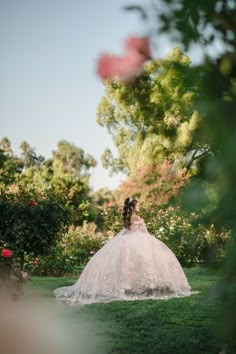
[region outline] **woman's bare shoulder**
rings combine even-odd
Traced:
[[[132,216],[131,217],[131,223],[137,221],[141,221],[142,219],[140,216],[136,215]]]

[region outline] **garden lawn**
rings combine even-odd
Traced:
[[[89,328],[89,322],[92,326],[93,334],[88,333],[87,341],[93,335],[101,340],[96,342],[96,348],[88,350],[86,354],[95,353],[100,354],[113,353],[126,354],[133,353],[178,354],[219,353],[223,346],[223,341],[217,333],[217,319],[219,307],[219,302],[211,296],[211,289],[220,278],[220,274],[215,271],[200,267],[191,269],[184,269],[193,291],[197,289],[201,293],[190,297],[165,300],[123,301],[102,304],[65,306],[67,319],[74,323],[78,322],[83,323]],[[26,291],[30,294],[35,294],[45,298],[53,298],[53,289],[73,284],[76,280],[71,278],[33,277],[27,282]]]

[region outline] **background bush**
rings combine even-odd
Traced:
[[[39,192],[28,187],[18,186],[13,186],[1,190],[0,207],[0,248],[9,248],[13,253],[14,266],[18,266],[22,269],[24,268],[25,258],[29,257],[34,258],[38,256],[48,254],[59,238],[61,232],[66,229],[70,219],[68,209],[64,208],[63,201],[55,195],[49,192]]]
[[[35,268],[33,273],[39,275],[51,275],[58,276],[70,274],[73,275],[78,276],[81,271],[89,260],[109,239],[112,236],[110,232],[104,234],[97,232],[96,234],[96,224],[84,222],[83,226],[76,226],[78,227],[71,226],[66,234],[64,234],[58,242],[55,248],[53,248],[48,256],[40,257],[39,261],[39,265]]]

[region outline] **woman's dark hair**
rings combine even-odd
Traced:
[[[131,197],[129,197],[125,199],[122,213],[124,226],[127,229],[129,229],[131,224],[131,216],[135,206],[138,202],[137,200]]]

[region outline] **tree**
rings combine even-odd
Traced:
[[[56,194],[65,196],[66,206],[68,206],[72,213],[72,217],[71,221],[76,225],[82,225],[85,218],[92,222],[95,217],[91,209],[90,204],[92,203],[92,199],[90,195],[89,178],[90,177],[89,170],[92,167],[96,166],[96,161],[90,154],[85,154],[84,150],[69,142],[63,140],[58,143],[58,150],[53,151],[52,158],[45,161],[41,168],[34,173],[33,179],[35,184],[40,188],[53,190]]]
[[[161,164],[156,166],[146,164],[138,168],[132,172],[126,181],[122,182],[115,192],[116,201],[118,205],[122,205],[127,196],[132,196],[137,198],[140,204],[148,210],[155,208],[155,210],[161,207],[165,207],[173,198],[177,196],[180,190],[185,184],[187,179],[186,176],[186,171],[180,170],[176,171],[173,167],[173,165],[165,161]]]
[[[0,142],[0,183],[6,185],[13,183],[18,175],[22,173],[23,167],[23,162],[21,159],[14,155],[11,147],[11,143],[9,139],[5,136]]]
[[[87,177],[89,176],[88,171],[91,167],[96,167],[96,160],[90,155],[85,153],[83,150],[72,143],[65,141],[67,140],[62,140],[58,142],[58,149],[55,151],[53,151],[52,166],[55,175],[59,177],[65,177],[70,176],[74,182],[75,181],[78,180],[82,175]]]
[[[24,169],[32,167],[37,167],[39,168],[41,166],[45,159],[44,157],[40,155],[38,157],[34,149],[25,141],[23,141],[20,146],[21,151],[21,157],[24,165]]]
[[[118,157],[114,158],[110,150],[106,149],[103,155],[103,163],[105,168],[111,168],[111,172],[123,171],[129,174],[137,165],[141,166],[147,163],[158,164],[167,159],[172,160],[180,159],[190,169],[192,164],[207,154],[210,149],[199,141],[198,134],[201,123],[201,119],[198,113],[194,108],[194,102],[198,93],[197,82],[193,85],[190,73],[190,59],[177,48],[174,48],[165,59],[152,60],[145,65],[143,73],[133,81],[127,83],[115,80],[106,80],[105,85],[105,94],[99,105],[97,115],[97,122],[108,129],[118,150]],[[186,160],[182,158],[189,156]]]

